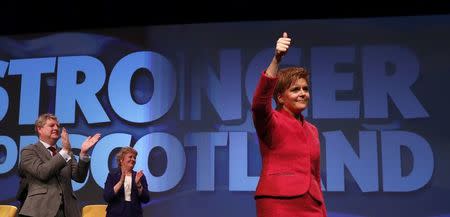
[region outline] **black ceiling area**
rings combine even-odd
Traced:
[[[339,1],[289,1],[277,0],[272,2],[268,0],[252,1],[220,0],[201,2],[173,0],[147,1],[85,1],[66,0],[52,1],[8,1],[2,3],[0,14],[1,21],[0,34],[4,35],[47,32],[82,30],[97,28],[110,28],[136,26],[180,24],[222,22],[305,19],[349,18],[368,17],[405,16],[450,14],[450,2],[438,1],[408,1],[400,3],[393,1],[355,1],[351,2]]]

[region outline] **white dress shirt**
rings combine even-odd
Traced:
[[[132,183],[132,179],[131,175],[126,175],[125,178],[124,183],[124,187],[125,201],[131,201],[131,193]]]

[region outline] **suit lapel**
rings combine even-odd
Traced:
[[[36,144],[38,155],[39,155],[41,159],[45,159],[46,161],[50,160],[52,156],[51,155],[50,153],[41,142],[39,142]]]

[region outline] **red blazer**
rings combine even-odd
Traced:
[[[272,107],[272,96],[278,79],[268,77],[263,73],[258,84],[254,95],[252,104],[253,120],[257,133],[259,139],[260,151],[262,159],[262,169],[258,185],[255,194],[257,196],[280,196],[285,197],[302,195],[309,191],[312,196],[323,203],[324,202],[322,192],[320,186],[320,145],[317,128],[302,117],[298,120],[283,109],[275,110]]]

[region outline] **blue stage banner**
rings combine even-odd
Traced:
[[[450,83],[450,15],[431,16],[266,21],[147,26],[14,35],[0,37],[0,187],[0,204],[18,204],[15,197],[19,182],[17,167],[21,148],[38,141],[33,126],[39,114],[48,112],[56,114],[60,122],[69,132],[72,145],[78,155],[81,143],[88,136],[100,131],[102,138],[93,149],[89,175],[84,183],[72,182],[81,206],[92,204],[105,204],[102,195],[108,171],[117,166],[114,157],[120,147],[132,145],[138,152],[136,170],[142,169],[149,183],[151,201],[144,205],[144,216],[161,217],[243,217],[256,216],[254,194],[261,168],[261,157],[249,107],[257,81],[273,57],[276,40],[286,31],[293,40],[282,66],[305,66],[311,73],[311,103],[303,115],[317,127],[320,133],[322,186],[329,217],[379,216],[383,217],[450,216],[450,131],[444,124],[450,121],[449,87]]]

